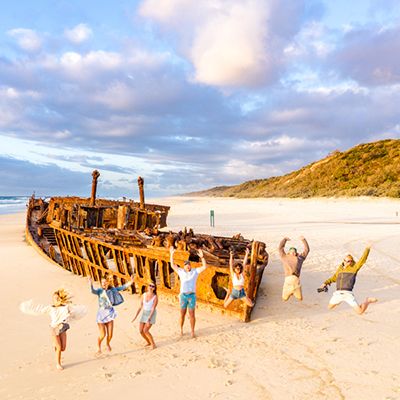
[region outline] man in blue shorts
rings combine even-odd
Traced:
[[[174,264],[173,258],[175,250],[172,245],[170,248],[170,261],[172,269],[178,274],[181,283],[180,288],[180,296],[179,294],[181,315],[180,316],[180,323],[181,335],[183,335],[183,327],[187,309],[189,310],[189,314],[191,329],[191,335],[193,339],[195,336],[195,317],[196,295],[196,286],[198,275],[207,268],[206,262],[202,250],[198,250],[198,254],[202,262],[202,267],[192,269],[190,261],[188,260],[184,262],[184,268],[181,268]]]

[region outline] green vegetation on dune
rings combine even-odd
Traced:
[[[400,140],[383,140],[377,142],[359,145],[345,152],[335,151],[325,158],[283,176],[249,181],[235,186],[223,186],[192,194],[204,196],[238,197],[242,198],[263,197],[321,197],[344,196],[372,196],[400,198]]]

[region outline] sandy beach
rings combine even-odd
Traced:
[[[125,302],[119,307],[115,327],[112,353],[95,358],[97,331],[96,322],[97,298],[90,293],[86,279],[76,276],[49,262],[28,245],[24,238],[25,213],[0,215],[0,250],[2,285],[0,306],[2,357],[0,368],[0,399],[95,399],[129,397],[155,399],[344,399],[389,400],[400,399],[400,256],[398,250],[400,235],[400,201],[385,199],[254,199],[250,200],[176,197],[151,200],[171,207],[168,223],[169,229],[179,230],[186,226],[199,232],[230,236],[240,232],[246,238],[265,241],[271,260],[265,271],[251,322],[246,324],[231,317],[197,310],[197,339],[190,339],[188,325],[183,339],[179,335],[177,306],[159,303],[157,321],[152,330],[158,348],[152,351],[144,349],[137,322],[132,324],[131,319],[139,304],[139,296],[125,294]],[[51,300],[51,292],[63,286],[73,293],[75,304],[85,304],[89,310],[87,317],[73,323],[68,333],[68,344],[63,359],[65,370],[61,372],[54,369],[54,352],[51,346],[48,317],[33,317],[22,314],[18,308],[20,302],[32,298],[35,302],[48,304]],[[348,252],[358,259],[368,242],[373,244],[367,264],[359,272],[354,292],[359,303],[370,295],[380,300],[359,317],[348,305],[343,304],[333,311],[328,311],[327,306],[333,287],[326,293],[317,293],[316,288],[332,274]],[[286,235],[292,239],[291,244],[301,249],[300,235],[307,237],[311,251],[303,266],[302,277],[304,300],[301,304],[292,298],[284,304],[281,299],[283,272],[277,250],[279,241]],[[215,228],[209,227],[209,212],[212,208],[215,212]]]

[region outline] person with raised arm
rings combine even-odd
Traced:
[[[150,328],[155,324],[157,311],[156,310],[158,300],[156,284],[152,281],[147,287],[146,292],[142,296],[141,302],[136,314],[132,320],[133,323],[138,316],[141,310],[143,310],[140,320],[139,327],[139,331],[143,338],[145,339],[146,343],[145,347],[151,346],[151,349],[155,349],[156,347],[152,334],[150,332]]]
[[[227,290],[227,293],[224,302],[224,308],[226,308],[230,305],[232,301],[236,300],[240,300],[246,303],[248,306],[253,307],[254,305],[253,301],[246,295],[244,288],[244,274],[243,272],[246,268],[250,249],[246,248],[245,257],[244,255],[243,263],[238,263],[234,264],[233,258],[234,254],[233,251],[230,251],[230,259],[229,261],[230,273],[232,281],[232,291]]]
[[[101,345],[105,337],[106,339],[106,347],[108,351],[112,350],[110,343],[113,336],[114,320],[117,316],[112,299],[115,292],[119,292],[128,288],[133,284],[133,275],[131,279],[123,285],[114,288],[110,276],[101,279],[101,287],[96,290],[93,286],[93,282],[91,278],[88,279],[92,293],[98,296],[98,306],[99,304],[96,320],[99,330],[99,334],[97,342],[97,350],[96,354],[99,355],[102,353]]]
[[[20,309],[23,313],[35,316],[46,314],[50,316],[51,320],[50,325],[56,358],[56,369],[60,370],[64,369],[61,362],[61,354],[66,350],[67,338],[67,331],[70,327],[69,322],[74,319],[79,319],[87,314],[87,307],[80,305],[71,305],[71,295],[64,289],[59,289],[53,293],[51,305],[36,304],[35,305],[31,299],[20,304]]]
[[[287,253],[285,251],[285,244],[291,239],[287,237],[282,239],[279,245],[279,253],[283,266],[285,277],[282,293],[282,300],[286,301],[293,295],[297,300],[302,301],[303,299],[300,277],[301,270],[303,263],[308,255],[310,250],[308,243],[304,236],[300,236],[300,240],[303,242],[304,248],[303,252],[299,254],[295,247],[290,247]]]
[[[172,245],[170,248],[170,260],[171,266],[180,278],[180,293],[179,297],[180,303],[180,332],[183,336],[183,328],[187,311],[188,309],[190,322],[192,339],[195,337],[195,324],[196,288],[197,279],[200,273],[206,270],[207,266],[203,252],[200,248],[197,252],[202,262],[202,267],[196,268],[192,268],[190,261],[186,259],[183,269],[174,264],[174,255],[175,249]]]
[[[318,288],[318,291],[326,291],[328,286],[336,281],[336,289],[331,298],[328,305],[328,309],[332,309],[344,301],[351,306],[357,314],[361,315],[365,312],[370,304],[379,301],[374,297],[367,297],[363,303],[359,305],[354,296],[353,291],[357,275],[362,266],[366,263],[371,247],[369,244],[365,249],[360,259],[356,262],[351,254],[347,254],[344,258],[343,262],[340,264],[335,273]]]

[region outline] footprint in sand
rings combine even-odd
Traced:
[[[111,373],[106,373],[105,372],[104,377],[110,381],[113,376],[113,374]]]
[[[131,379],[136,378],[136,377],[141,375],[143,373],[140,371],[134,371],[136,372],[131,372],[129,375],[129,376]]]
[[[209,360],[208,367],[212,369],[221,367],[221,362],[219,360],[212,358]]]

